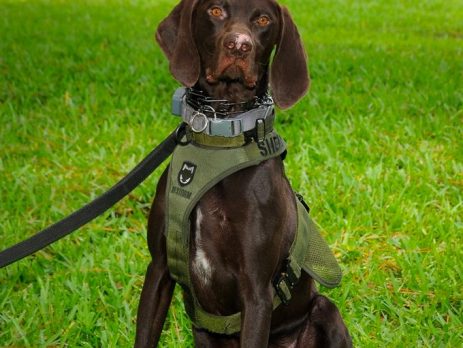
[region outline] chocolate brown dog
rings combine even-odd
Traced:
[[[229,315],[241,311],[241,331],[233,335],[220,335],[193,326],[196,347],[351,347],[351,339],[336,306],[317,292],[313,279],[304,272],[293,289],[291,301],[274,309],[272,305],[275,291],[272,281],[282,268],[295,235],[297,216],[294,194],[284,173],[283,162],[279,156],[239,171],[222,180],[202,197],[190,217],[190,258],[189,272],[196,297],[203,309],[215,315]],[[168,59],[172,75],[185,86],[194,88],[215,99],[225,99],[238,105],[266,94],[270,84],[274,101],[282,109],[290,107],[305,94],[309,84],[306,56],[299,34],[287,10],[272,0],[182,0],[158,27],[156,38]],[[138,311],[136,340],[135,347],[155,347],[160,337],[175,285],[168,269],[165,228],[167,170],[160,179],[148,223],[148,244],[152,259],[148,268]],[[277,48],[271,63],[272,51]]]

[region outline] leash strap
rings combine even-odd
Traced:
[[[177,140],[181,137],[180,132],[185,130],[183,124],[172,133],[159,145],[128,174],[113,186],[109,190],[86,205],[60,221],[48,227],[29,238],[15,245],[0,252],[0,268],[7,266],[46,247],[76,230],[103,213],[123,198],[139,185],[163,162],[167,159],[174,150],[177,144]]]

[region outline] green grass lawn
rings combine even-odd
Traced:
[[[293,109],[278,114],[277,128],[288,143],[287,173],[295,189],[305,194],[313,213],[346,273],[340,288],[320,290],[338,304],[357,347],[463,347],[463,192],[463,5],[461,0],[399,0],[326,1],[286,0],[303,36],[310,58],[312,85],[309,95]],[[67,215],[104,191],[125,174],[173,129],[179,120],[170,115],[170,97],[178,84],[169,76],[167,63],[152,37],[156,26],[175,4],[176,0],[90,1],[39,0],[0,1],[0,249],[4,249]],[[146,217],[160,170],[108,213],[53,246],[0,271],[0,347],[131,347],[134,338],[136,310],[148,257],[145,238]],[[181,294],[177,291],[162,338],[162,347],[191,347],[190,325],[182,309]]]

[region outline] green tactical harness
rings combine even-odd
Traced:
[[[217,136],[211,146],[205,146],[211,135],[204,138],[193,138],[193,141],[184,146],[179,146],[175,149],[169,169],[167,192],[166,232],[167,236],[167,258],[170,275],[185,289],[186,309],[195,327],[222,334],[232,334],[240,331],[241,313],[225,316],[217,316],[204,311],[195,296],[189,273],[189,260],[190,214],[201,198],[208,190],[226,177],[244,168],[256,165],[266,160],[284,154],[287,146],[276,132],[270,131],[259,142],[252,141],[242,146],[236,147],[217,146]],[[297,201],[298,227],[285,268],[274,282],[276,292],[273,303],[274,309],[282,303],[287,303],[291,297],[291,290],[298,281],[303,270],[320,283],[330,288],[339,285],[342,276],[341,271],[332,253],[308,213],[308,208],[299,195]],[[223,144],[236,144],[223,138]],[[197,144],[202,141],[202,145]]]

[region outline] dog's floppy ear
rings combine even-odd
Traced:
[[[305,95],[309,86],[310,80],[307,65],[307,57],[298,31],[287,9],[281,6],[280,13],[281,26],[279,42],[277,45],[276,52],[271,66],[270,81],[273,97],[277,105],[283,109],[289,108]]]
[[[170,65],[170,70],[175,79],[187,87],[191,87],[196,83],[199,78],[200,70],[200,57],[195,43],[193,38],[192,29],[192,18],[194,10],[198,1],[196,0],[182,0],[173,10],[159,25],[156,34],[156,39],[169,61]]]

